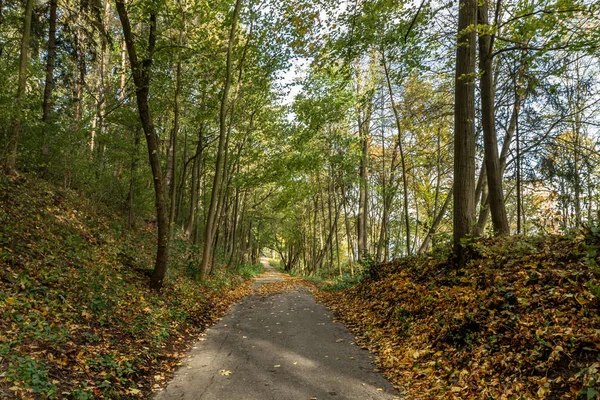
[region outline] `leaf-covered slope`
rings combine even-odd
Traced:
[[[191,336],[197,335],[226,311],[229,305],[248,292],[248,286],[232,277],[222,277],[221,284],[227,279],[233,283],[212,289],[192,281],[183,273],[185,265],[184,246],[174,246],[168,279],[163,291],[159,295],[148,289],[148,273],[153,264],[154,250],[153,229],[149,227],[126,232],[119,229],[120,219],[106,209],[101,209],[72,191],[62,190],[43,181],[30,178],[8,181],[0,175],[0,333],[0,398],[73,398],[78,399],[147,397],[153,387],[166,381],[164,373],[174,368]]]
[[[363,345],[378,353],[378,361],[392,381],[412,399],[448,398],[453,399],[542,399],[595,398],[599,385],[600,322],[598,312],[600,305],[600,273],[596,264],[596,238],[591,233],[584,237],[569,238],[559,237],[535,238],[514,237],[482,241],[475,244],[471,263],[461,271],[453,270],[447,260],[430,257],[422,257],[388,263],[373,268],[369,277],[356,286],[345,291],[317,293],[359,337]]]

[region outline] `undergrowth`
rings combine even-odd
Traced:
[[[249,292],[249,284],[242,281],[260,272],[259,266],[241,265],[236,273],[216,268],[213,279],[202,285],[191,277],[198,264],[181,237],[175,235],[164,289],[159,293],[151,291],[148,284],[154,260],[155,234],[151,222],[132,230],[123,229],[120,217],[100,204],[93,204],[73,191],[64,190],[37,179],[25,177],[10,181],[3,177],[0,181],[0,335],[0,398],[57,398],[90,399],[148,398],[153,388],[163,385],[183,354],[186,344],[225,313],[229,305]]]

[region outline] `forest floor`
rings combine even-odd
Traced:
[[[374,266],[364,272],[364,279],[351,286],[343,280],[339,280],[314,293],[320,301],[329,306],[357,337],[357,342],[377,354],[377,364],[394,385],[400,388],[407,399],[597,399],[600,391],[600,271],[599,266],[600,230],[593,228],[568,236],[525,237],[517,236],[480,240],[471,244],[470,261],[465,268],[457,270],[446,253],[408,258]]]
[[[166,390],[155,395],[156,400],[184,399],[213,400],[227,399],[238,400],[294,399],[394,399],[397,394],[390,383],[377,371],[372,363],[373,355],[355,345],[353,337],[341,323],[334,321],[328,309],[316,303],[311,293],[299,283],[267,266],[264,274],[255,279],[254,287],[260,290],[261,295],[250,295],[235,305],[220,322],[206,331],[206,335],[192,349]],[[282,291],[278,289],[286,287],[290,290]]]
[[[39,399],[52,398],[89,399],[148,398],[154,389],[164,386],[191,343],[196,342],[203,330],[224,316],[229,306],[251,292],[251,282],[241,277],[249,278],[263,269],[228,272],[218,269],[211,281],[201,284],[190,277],[195,273],[183,238],[174,237],[170,266],[164,288],[159,294],[149,289],[149,276],[154,260],[154,226],[149,221],[131,229],[124,228],[123,217],[73,190],[67,190],[26,175],[13,179],[0,175],[0,399]]]

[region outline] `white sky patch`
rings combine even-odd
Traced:
[[[280,98],[279,103],[284,106],[290,107],[286,119],[291,122],[295,119],[295,115],[292,111],[290,106],[293,104],[295,98],[302,90],[302,81],[308,73],[309,61],[304,58],[294,58],[291,63],[288,69],[278,74],[277,85],[282,88],[283,94]]]

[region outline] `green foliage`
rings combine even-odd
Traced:
[[[341,277],[339,276],[334,279],[333,282],[328,282],[321,286],[321,289],[327,291],[335,291],[344,290],[349,288],[359,283],[363,278],[363,274],[358,273],[353,276],[345,271]]]
[[[48,375],[48,366],[44,363],[29,356],[18,356],[14,355],[9,358],[9,364],[6,373],[6,377],[9,382],[21,384],[26,388],[31,388],[36,395],[51,398],[57,393],[58,388],[50,379]]]
[[[250,279],[255,277],[260,274],[264,271],[264,265],[260,264],[239,264],[236,269],[235,273],[239,274],[242,278],[246,279]]]

